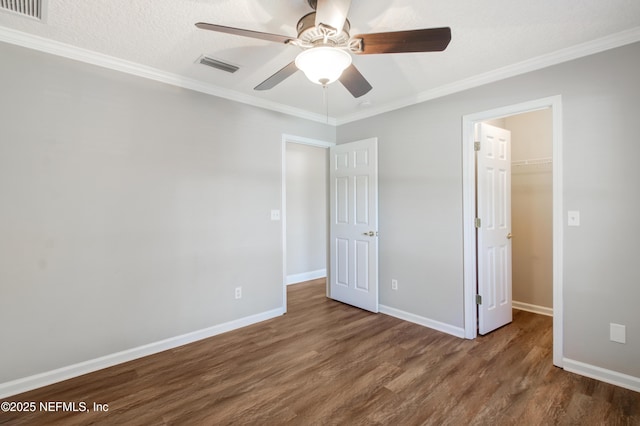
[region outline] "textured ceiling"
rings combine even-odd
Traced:
[[[354,56],[354,63],[373,86],[373,90],[360,99],[355,99],[338,83],[328,88],[329,116],[340,121],[411,103],[473,79],[514,65],[568,51],[613,38],[627,43],[640,40],[640,0],[458,0],[353,0],[349,14],[352,27],[351,34],[449,26],[452,30],[452,41],[445,52]],[[300,48],[236,36],[199,30],[193,24],[200,21],[266,32],[296,36],[295,26],[298,19],[311,10],[305,0],[48,0],[44,21],[40,22],[7,12],[0,12],[0,29],[22,32],[134,63],[205,85],[227,95],[260,105],[277,105],[322,117],[326,113],[321,86],[310,83],[300,71],[270,91],[256,92],[253,87],[294,59]],[[202,54],[239,66],[241,70],[231,74],[196,64]]]

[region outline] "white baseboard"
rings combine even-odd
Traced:
[[[521,310],[534,313],[553,317],[553,309],[551,308],[526,303],[522,302],[512,301],[512,307],[515,309]]]
[[[289,285],[307,281],[321,278],[325,278],[327,275],[326,269],[322,269],[303,273],[288,275],[286,278],[286,282],[288,286]]]
[[[379,312],[385,314],[407,321],[433,329],[442,332],[461,338],[465,337],[464,328],[454,326],[410,313],[390,307],[383,305],[379,305]]]
[[[203,329],[138,347],[46,372],[0,384],[0,399],[15,395],[109,367],[143,357],[181,346],[270,319],[284,314],[284,308],[276,309]]]
[[[564,370],[570,372],[591,378],[628,389],[638,392],[640,392],[640,378],[595,366],[570,359],[564,358],[563,361],[563,366]]]

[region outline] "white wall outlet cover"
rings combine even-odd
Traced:
[[[280,210],[271,210],[271,220],[276,221],[280,220]]]
[[[610,323],[610,340],[614,342],[621,343],[626,343],[626,326],[614,323]]]
[[[568,226],[580,226],[580,212],[578,211],[568,211]]]

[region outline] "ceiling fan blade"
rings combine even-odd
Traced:
[[[378,54],[391,53],[424,52],[441,51],[445,50],[451,39],[451,29],[448,27],[439,28],[423,29],[393,32],[362,34],[352,37],[352,39],[362,39],[362,51],[353,53],[360,54]]]
[[[317,0],[315,25],[323,24],[335,28],[339,33],[343,29],[351,3],[351,0]]]
[[[287,43],[296,38],[274,34],[242,29],[200,22],[195,24],[198,28],[202,29],[247,37],[270,41],[280,43]]]
[[[293,61],[275,73],[257,86],[253,89],[260,91],[268,90],[274,87],[295,73],[298,69],[294,61]]]
[[[373,88],[370,84],[365,78],[352,63],[348,68],[344,70],[339,80],[342,84],[355,98],[359,98],[369,92]]]

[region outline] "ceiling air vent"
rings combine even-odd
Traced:
[[[224,71],[231,73],[238,71],[239,67],[231,64],[227,63],[205,56],[201,56],[198,60],[198,63],[211,67]]]
[[[42,20],[43,14],[43,0],[0,0],[0,10],[5,10],[25,16],[37,19],[38,20]]]

